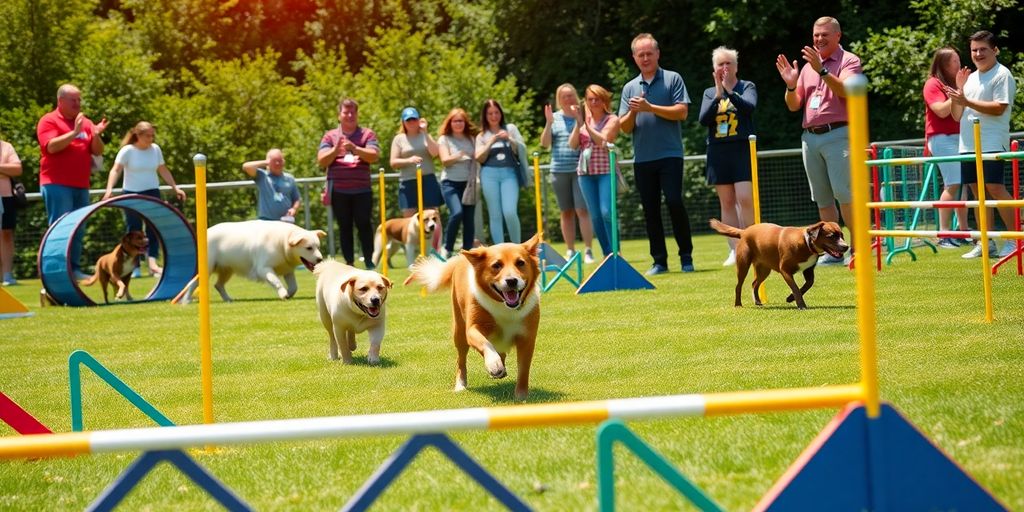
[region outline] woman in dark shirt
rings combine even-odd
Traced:
[[[748,136],[754,133],[753,113],[757,103],[756,87],[752,82],[737,79],[738,51],[722,46],[715,49],[712,54],[714,86],[704,90],[699,120],[708,129],[707,144],[707,165],[706,174],[708,183],[715,186],[721,206],[721,220],[727,224],[741,229],[753,223],[753,197]],[[735,239],[728,238],[730,253],[722,265],[727,266],[735,264]]]

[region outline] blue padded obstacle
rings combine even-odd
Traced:
[[[889,404],[882,403],[880,417],[873,419],[868,418],[863,404],[855,403],[840,412],[800,456],[753,510],[760,511],[819,510],[888,510],[892,511],[921,510],[1000,512],[1008,509],[972,478]]]
[[[82,292],[74,278],[69,255],[73,238],[82,230],[89,217],[99,209],[105,207],[116,207],[137,214],[153,227],[154,235],[164,249],[164,270],[157,285],[143,301],[172,300],[197,273],[197,247],[195,233],[192,227],[179,210],[167,203],[148,196],[129,194],[111,198],[65,214],[48,229],[41,242],[38,258],[40,278],[47,293],[59,304],[71,306],[92,306],[96,304]]]

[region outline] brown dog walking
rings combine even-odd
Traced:
[[[130,231],[123,236],[120,243],[110,252],[100,257],[96,263],[94,275],[80,282],[81,286],[90,286],[98,280],[102,287],[105,302],[109,303],[107,287],[110,282],[116,286],[115,298],[133,300],[129,292],[128,288],[133,270],[137,267],[136,256],[145,252],[148,247],[149,240],[142,231]]]
[[[849,248],[837,223],[821,221],[806,227],[783,227],[775,224],[763,223],[753,225],[741,230],[712,218],[710,224],[715,231],[726,236],[739,239],[736,249],[737,284],[735,291],[735,306],[742,306],[741,296],[743,284],[750,267],[754,266],[755,276],[752,286],[755,305],[762,305],[757,290],[772,270],[780,273],[792,292],[787,298],[787,303],[795,300],[799,309],[807,308],[803,296],[814,284],[814,269],[819,257],[826,253],[839,259]],[[802,287],[797,286],[794,275],[801,270],[806,281]]]

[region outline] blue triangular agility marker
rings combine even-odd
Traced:
[[[81,390],[81,375],[80,366],[85,365],[134,406],[161,426],[174,426],[175,424],[87,352],[83,350],[76,350],[69,357],[68,365],[71,415],[72,419],[72,431],[79,432],[83,430],[83,420]]]
[[[603,512],[611,512],[615,510],[615,490],[613,449],[615,442],[619,442],[631,451],[646,465],[655,472],[666,482],[701,510],[718,512],[723,510],[707,496],[694,484],[677,471],[671,463],[645,443],[624,425],[621,420],[614,419],[603,422],[597,432],[597,462],[599,510]]]
[[[606,258],[580,286],[576,293],[580,294],[594,292],[621,290],[654,289],[654,285],[650,282],[617,253],[613,253]]]
[[[91,511],[112,511],[136,485],[161,461],[169,462],[217,501],[229,511],[249,511],[253,509],[215,477],[182,451],[178,450],[146,452],[138,458],[108,486],[86,510]]]
[[[551,246],[545,242],[541,242],[539,249],[539,256],[542,261],[542,266],[546,260],[547,265],[553,265],[561,268],[566,264],[566,260]]]
[[[443,434],[419,434],[413,436],[394,452],[363,485],[342,509],[344,511],[366,511],[391,483],[426,446],[433,446],[439,450],[464,472],[485,488],[488,492],[509,509],[515,511],[527,511],[531,510],[526,503],[521,500],[497,480],[448,437]]]
[[[863,404],[850,404],[839,413],[800,456],[753,510],[757,511],[820,510],[922,510],[1003,511],[1007,509],[919,431],[890,404],[882,404],[880,418],[868,419]]]

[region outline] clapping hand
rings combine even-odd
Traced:
[[[571,105],[569,108],[569,113],[573,118],[579,122],[583,121],[583,116],[580,107],[576,105]]]
[[[781,54],[778,54],[776,62],[776,66],[779,73],[788,88],[792,89],[796,87],[799,76],[799,71],[796,60],[789,62],[785,56]]]
[[[817,49],[806,45],[801,51],[803,58],[811,67],[816,73],[821,71],[822,67],[822,59]]]
[[[551,125],[553,121],[553,112],[551,104],[545,104],[544,109],[544,113],[545,121],[547,125]]]
[[[962,90],[971,72],[969,68],[964,67],[958,70],[955,78],[955,82],[958,89]]]
[[[633,112],[648,112],[652,111],[651,105],[645,97],[632,97],[628,100],[629,110]]]
[[[103,133],[108,126],[108,122],[107,118],[103,117],[100,122],[93,125],[93,136],[97,137]],[[76,126],[77,124],[77,117],[76,119]]]

